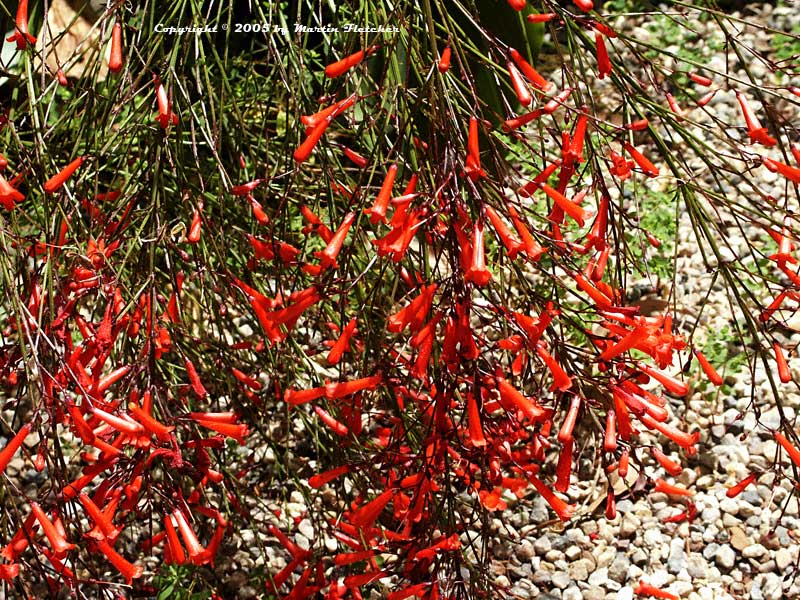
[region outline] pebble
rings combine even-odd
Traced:
[[[724,569],[729,569],[733,567],[736,561],[736,554],[729,544],[724,544],[718,549],[714,558],[717,565]]]
[[[557,571],[552,575],[551,582],[554,586],[560,589],[563,589],[570,585],[571,580],[570,577],[567,573],[561,571]]]
[[[567,571],[570,578],[574,581],[585,581],[589,576],[591,565],[587,559],[581,559],[570,564]]]

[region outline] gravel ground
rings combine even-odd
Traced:
[[[548,521],[548,508],[540,497],[530,506],[512,505],[505,517],[504,532],[514,540],[494,545],[495,566],[500,582],[507,583],[510,597],[573,600],[628,600],[634,597],[634,589],[640,579],[689,600],[800,598],[800,579],[796,578],[800,549],[796,539],[800,524],[797,498],[791,495],[791,480],[766,473],[734,499],[726,498],[726,490],[752,472],[769,471],[776,460],[777,445],[771,432],[780,424],[778,410],[772,406],[772,392],[762,363],[756,360],[753,389],[749,367],[725,375],[727,386],[718,392],[699,386],[688,401],[671,399],[671,411],[692,429],[702,433],[698,454],[688,459],[673,451],[671,457],[682,462],[684,470],[674,481],[693,489],[697,515],[693,522],[672,523],[663,521],[683,511],[687,506],[659,493],[632,492],[624,482],[617,482],[617,516],[613,521],[604,518],[605,489],[602,483],[594,488],[573,474],[572,500],[589,504],[578,518],[559,530],[526,525]],[[679,221],[675,297],[677,307],[676,326],[688,337],[702,305],[701,328],[717,332],[739,319],[720,283],[712,285],[712,274],[702,262],[688,216],[683,214]],[[783,7],[752,5],[740,16],[788,32],[798,22],[798,3],[788,3]],[[729,227],[729,248],[721,248],[728,258],[745,257],[748,239],[763,237],[763,227]],[[709,107],[724,121],[735,122],[740,114],[733,92],[721,91]],[[766,169],[756,169],[760,188],[780,200],[787,196],[785,185]],[[771,49],[768,37],[752,28],[744,28],[737,39],[765,53]],[[781,386],[782,400],[788,417],[793,421],[800,402],[796,386]],[[786,313],[789,323],[783,337],[789,349],[800,343],[800,334],[795,333],[792,315]],[[755,60],[749,67],[752,75],[770,82],[771,74]],[[696,23],[704,44],[719,34],[711,26]],[[725,71],[725,55],[721,53],[708,58],[710,67]],[[796,380],[800,380],[800,360],[789,360]],[[640,25],[633,31],[644,39],[653,34]],[[689,117],[702,123],[705,119],[700,111],[693,111]],[[646,474],[670,479],[660,468]],[[730,74],[747,81],[747,74],[742,70]],[[628,485],[638,479],[635,471],[628,476]],[[781,452],[781,465],[788,467],[788,458]],[[761,300],[772,297],[767,290],[761,290]],[[741,192],[728,188],[729,198]],[[757,421],[750,399],[760,414]]]

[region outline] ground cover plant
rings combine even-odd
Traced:
[[[575,518],[613,518],[622,493],[665,492],[694,520],[693,492],[671,478],[700,451],[701,430],[676,416],[683,400],[699,386],[711,394],[732,370],[765,368],[775,407],[795,384],[780,331],[800,299],[798,192],[800,176],[798,61],[789,44],[769,55],[738,41],[737,30],[750,24],[713,4],[676,2],[658,7],[604,7],[598,2],[419,0],[393,3],[349,0],[338,3],[118,3],[78,9],[61,30],[45,14],[45,3],[3,4],[14,57],[4,68],[0,187],[0,377],[4,430],[0,576],[9,593],[26,595],[226,597],[211,566],[246,537],[262,556],[246,573],[263,597],[490,598],[506,593],[490,567],[495,520],[516,504],[541,495],[552,510],[546,525]],[[728,294],[734,319],[728,330],[704,331],[702,306],[692,319],[680,316],[676,237],[679,219],[689,219],[700,261]],[[798,479],[800,444],[793,421],[781,415],[771,476]],[[627,31],[612,10],[651,14],[664,41]],[[744,250],[730,246],[729,228],[760,229]],[[577,481],[592,480],[603,507],[572,495]],[[59,47],[82,22],[98,42]],[[703,64],[705,43],[725,48],[728,64]],[[697,17],[714,24],[718,37],[708,41],[691,30]],[[781,182],[781,194],[764,192],[757,176],[769,171]],[[733,120],[715,110],[722,97],[738,106]],[[733,496],[765,474],[755,471],[728,492]],[[643,579],[636,593],[671,598]],[[774,86],[758,74],[767,72],[786,83]]]

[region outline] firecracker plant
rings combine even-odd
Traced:
[[[702,307],[689,319],[678,315],[674,281],[656,282],[667,299],[658,311],[644,311],[631,291],[664,245],[676,246],[643,227],[637,201],[654,192],[674,199],[675,216],[688,215],[702,262],[728,293],[750,364],[764,364],[777,408],[794,378],[776,328],[800,298],[798,202],[800,88],[759,81],[749,68],[757,61],[783,81],[797,80],[797,61],[771,62],[736,38],[741,21],[711,4],[675,2],[653,10],[684,24],[700,15],[717,26],[729,58],[748,78],[654,49],[591,0],[232,3],[109,3],[95,16],[103,47],[59,57],[63,68],[42,67],[43,45],[35,37],[46,3],[4,4],[16,55],[3,88],[0,189],[0,377],[4,431],[0,577],[10,594],[37,597],[66,588],[75,597],[124,597],[157,592],[154,582],[165,565],[214,566],[223,547],[235,552],[245,528],[256,531],[255,548],[283,556],[282,566],[266,563],[250,577],[264,598],[490,598],[504,595],[490,568],[493,520],[508,517],[507,507],[542,496],[558,521],[589,514],[577,490],[605,496],[605,518],[614,519],[616,498],[631,491],[662,491],[686,509],[675,520],[695,519],[692,492],[674,479],[702,448],[701,430],[676,416],[698,376],[716,387],[725,381],[703,353]],[[760,227],[769,241],[731,259],[726,233],[730,223]],[[773,436],[793,463],[776,475],[796,479],[800,453],[795,425],[785,418]],[[771,170],[784,184],[778,197],[764,193],[758,177]],[[739,108],[734,121],[718,116],[715,102],[724,97]],[[81,74],[68,69],[82,52],[97,54]],[[164,34],[165,28],[202,26],[203,33]],[[728,491],[733,496],[762,475],[755,472]],[[672,597],[642,581],[637,593]],[[315,534],[298,537],[298,523],[310,519]],[[300,497],[302,514],[285,509]]]

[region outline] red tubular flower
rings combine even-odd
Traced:
[[[365,51],[361,50],[326,66],[325,71],[325,75],[329,78],[335,78],[343,74],[353,67],[359,64],[366,56]]]
[[[751,144],[757,142],[768,147],[774,146],[778,141],[770,136],[767,129],[762,126],[757,116],[750,106],[745,96],[737,90],[735,93],[743,114],[746,124]]]
[[[669,495],[686,496],[692,496],[694,492],[679,486],[668,483],[661,478],[657,478],[655,481],[654,492],[662,492]]]
[[[0,579],[10,583],[13,579],[19,575],[19,564],[16,563],[12,564],[4,564],[0,565]]]
[[[260,178],[243,184],[237,185],[232,187],[230,191],[231,194],[237,196],[247,196],[258,186],[266,180]]]
[[[338,364],[343,354],[350,346],[350,340],[356,329],[357,320],[354,316],[343,329],[338,339],[331,349],[327,357],[327,362],[331,365]]]
[[[194,419],[197,424],[201,426],[236,440],[241,446],[246,442],[246,438],[249,432],[247,424],[227,423],[210,420]]]
[[[656,587],[641,580],[640,580],[634,591],[635,594],[643,596],[649,596],[662,599],[663,600],[680,600],[680,598],[676,595]]]
[[[529,90],[527,88],[521,74],[513,62],[508,61],[507,66],[510,76],[513,88],[520,104],[527,107],[532,103],[532,97]]]
[[[698,350],[694,350],[694,353],[698,360],[709,381],[716,386],[719,386],[723,384],[723,380],[716,370],[711,364],[702,352]]]
[[[443,49],[441,56],[437,66],[439,73],[445,73],[449,70],[450,66],[451,58],[451,49],[449,45]]]
[[[485,447],[487,443],[484,436],[480,418],[480,414],[476,399],[472,393],[468,393],[467,398],[467,413],[469,438],[473,447]]]
[[[596,49],[598,69],[598,79],[603,79],[612,72],[612,66],[606,46],[604,37],[602,33],[596,30],[595,35]]]
[[[561,499],[540,480],[534,475],[529,475],[528,479],[556,513],[562,521],[566,521],[571,518],[574,510],[574,506],[568,504]]]
[[[412,330],[417,330],[423,323],[433,301],[433,297],[437,288],[437,284],[432,284],[421,288],[419,295],[404,308],[389,317],[387,328],[390,332],[399,333],[410,325]]]
[[[172,514],[178,526],[180,532],[183,539],[191,561],[196,564],[202,561],[202,557],[204,553],[204,549],[195,534],[182,511],[179,509],[175,509]]]
[[[9,441],[0,453],[0,474],[4,472],[10,461],[16,453],[30,432],[31,428],[30,424],[25,424],[20,429],[16,435]]]
[[[166,534],[167,546],[171,560],[175,564],[184,564],[186,560],[184,550],[172,521],[172,516],[166,515],[164,519],[164,527]]]
[[[350,522],[355,526],[363,529],[367,529],[371,527],[385,507],[392,499],[396,494],[397,490],[388,489],[368,503],[360,507],[351,517]]]
[[[122,32],[122,27],[121,23],[117,22],[113,25],[110,53],[108,63],[109,72],[116,73],[122,69],[123,65]]]
[[[792,381],[792,376],[790,371],[781,346],[778,342],[773,342],[773,348],[778,369],[779,378],[781,382],[786,383]]]
[[[564,444],[560,452],[556,468],[556,482],[554,487],[556,491],[566,493],[569,488],[571,468],[572,466],[572,456],[574,440],[571,436]]]
[[[573,276],[579,289],[587,293],[594,303],[600,308],[606,310],[612,308],[612,302],[608,297],[590,282],[580,273],[577,273]]]
[[[387,223],[386,214],[391,196],[393,186],[398,168],[396,164],[392,164],[389,168],[380,191],[373,206],[363,212],[369,215],[370,223],[375,224],[379,222]]]
[[[551,21],[557,17],[557,13],[531,13],[525,18],[531,23],[543,23]]]
[[[671,110],[677,117],[677,121],[683,121],[683,111],[682,111],[673,95],[669,92],[665,90],[665,96],[667,100],[669,106]]]
[[[63,535],[57,529],[51,520],[50,520],[37,502],[31,502],[32,513],[41,526],[54,552],[59,555],[63,554],[74,548],[74,544],[67,542]]]
[[[800,451],[780,432],[775,432],[775,438],[784,449],[797,467],[800,468]]]
[[[546,167],[532,180],[519,189],[518,192],[522,197],[530,197],[536,190],[540,189],[541,185],[546,182],[556,171],[562,164],[562,159],[558,159]]]
[[[194,392],[201,400],[207,397],[208,393],[205,388],[193,363],[188,357],[184,357],[185,368],[192,388]]]
[[[557,110],[568,99],[572,92],[574,88],[567,88],[554,97],[543,106],[542,111],[547,114],[551,114]]]
[[[326,269],[331,267],[336,268],[337,265],[336,260],[340,252],[351,226],[355,219],[355,212],[350,212],[345,217],[343,221],[323,251],[316,252],[315,256],[320,259],[321,266]]]
[[[627,142],[623,142],[623,146],[630,155],[631,157],[647,176],[651,177],[655,177],[659,175],[659,169],[635,148]]]
[[[309,158],[313,150],[332,120],[331,115],[325,119],[322,120],[311,129],[306,138],[296,150],[293,155],[294,160],[298,163],[302,163]]]
[[[170,124],[174,125],[178,125],[178,116],[171,109],[171,104],[165,87],[158,76],[154,76],[154,84],[156,88],[156,97],[158,106],[159,114],[156,118],[162,129],[166,129]]]
[[[607,493],[606,505],[605,516],[607,520],[611,520],[615,519],[617,514],[616,505],[616,497],[614,492],[613,487],[609,486]]]
[[[718,90],[712,90],[698,99],[697,104],[698,106],[703,107],[710,103],[716,94]]]
[[[710,78],[700,75],[696,73],[689,73],[689,78],[695,83],[702,86],[706,87],[710,86],[713,82]]]
[[[534,261],[538,260],[545,250],[536,240],[525,224],[519,216],[517,212],[513,207],[509,206],[508,210],[514,226],[521,239],[522,245],[522,250],[528,258],[530,260]]]
[[[71,162],[55,175],[48,180],[43,186],[45,192],[50,194],[55,193],[82,164],[84,160],[84,157],[79,157]]]
[[[361,391],[371,391],[376,389],[383,381],[383,376],[380,374],[372,376],[344,382],[326,384],[324,387],[325,391],[325,397],[330,400],[340,399]]]
[[[745,478],[727,490],[726,497],[733,498],[737,496],[748,486],[756,480],[758,473],[751,473]]]
[[[97,539],[108,539],[112,541],[118,536],[120,531],[113,524],[104,514],[100,509],[85,493],[81,493],[78,498],[85,510],[87,515],[91,518],[99,530]]]
[[[692,434],[685,433],[677,429],[666,423],[660,422],[652,417],[649,413],[646,412],[640,415],[637,415],[640,421],[651,430],[656,430],[663,434],[674,442],[688,451],[692,450],[699,439],[699,431]]]
[[[576,122],[575,128],[567,150],[569,160],[580,162],[584,162],[583,151],[586,130],[588,122],[588,116],[586,113],[587,107],[581,107],[581,113]]]
[[[283,401],[292,406],[294,406],[322,398],[325,394],[325,387],[318,387],[307,390],[286,390],[283,394]]]
[[[657,461],[665,470],[669,474],[673,476],[679,476],[683,471],[683,467],[678,463],[674,461],[667,456],[660,450],[654,446],[651,449],[651,453]]]
[[[143,426],[133,420],[129,420],[122,418],[98,408],[92,408],[92,413],[101,420],[117,431],[136,435],[142,433],[144,430]]]
[[[521,11],[525,8],[526,4],[526,0],[507,0],[509,5],[513,10],[517,11]]]
[[[490,271],[486,267],[484,249],[484,229],[483,225],[476,222],[473,228],[473,236],[472,245],[471,262],[468,270],[465,274],[465,280],[473,282],[476,286],[485,286],[490,281],[492,276]]]
[[[199,242],[201,235],[202,221],[201,206],[194,210],[192,219],[187,236],[187,241],[191,244],[195,244]]]
[[[800,184],[800,169],[766,157],[762,157],[762,162],[767,169],[773,172],[777,172],[796,184]]]
[[[478,133],[478,119],[474,116],[470,118],[467,147],[466,167],[465,172],[470,179],[474,181],[486,175],[485,171],[480,167],[480,157]]]
[[[541,186],[542,190],[554,201],[557,206],[576,221],[580,227],[584,227],[585,219],[590,215],[584,209],[574,202],[568,199],[558,191],[543,183]]]
[[[552,87],[552,83],[549,82],[536,71],[522,56],[516,49],[510,47],[509,52],[510,56],[519,69],[531,83],[535,87],[541,91],[546,92]]]
[[[15,42],[18,50],[24,50],[29,42],[32,46],[36,44],[36,38],[29,33],[28,16],[28,0],[19,0],[16,15],[16,28],[13,34],[6,41]]]
[[[100,550],[118,570],[125,578],[129,586],[133,579],[141,577],[143,573],[142,567],[131,563],[114,550],[105,540],[98,540],[97,545]]]
[[[640,345],[649,337],[649,331],[644,327],[636,327],[618,342],[612,346],[608,346],[600,356],[600,360],[608,361],[627,351]]]
[[[536,109],[536,110],[521,116],[504,121],[502,127],[504,131],[509,132],[518,128],[534,120],[539,118],[545,113],[540,109]]]
[[[350,465],[344,465],[313,476],[308,479],[308,483],[310,487],[317,489],[350,471]]]
[[[368,163],[366,158],[357,153],[351,149],[347,147],[343,148],[343,152],[347,158],[353,162],[357,166],[362,169],[366,167]]]
[[[133,401],[128,404],[128,409],[135,419],[151,434],[156,436],[160,441],[164,442],[170,440],[170,433],[174,430],[174,426],[166,426],[155,419],[149,414],[137,406]]]
[[[484,208],[489,219],[497,234],[507,251],[507,254],[510,259],[514,259],[517,255],[524,248],[523,243],[513,237],[510,230],[506,224],[493,208],[485,204]]]
[[[689,393],[689,388],[687,384],[676,379],[638,361],[635,366],[658,381],[671,393],[677,396],[684,396]]]
[[[513,407],[519,410],[533,422],[540,420],[546,415],[546,411],[534,400],[528,398],[521,393],[502,377],[501,377],[496,380],[498,391],[500,395],[501,403],[508,411]]]
[[[606,417],[606,423],[603,448],[605,452],[614,452],[617,447],[616,420],[614,409],[609,408]]]
[[[576,5],[580,9],[585,12],[590,12],[593,8],[593,0],[573,0]]]
[[[337,420],[329,413],[320,407],[318,406],[313,406],[314,410],[320,418],[324,424],[336,434],[343,437],[347,437],[351,433],[347,426],[346,426]]]
[[[557,437],[558,441],[564,444],[573,438],[572,434],[576,421],[578,412],[582,404],[582,399],[575,394],[572,399],[568,410]]]

